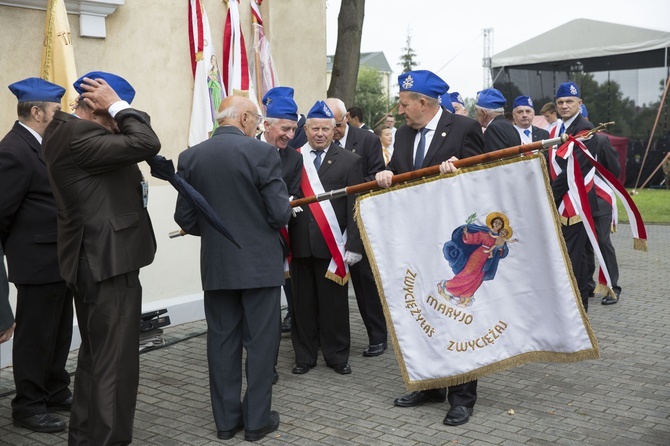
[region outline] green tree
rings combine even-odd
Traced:
[[[375,125],[385,115],[389,108],[389,104],[382,86],[382,75],[378,70],[366,67],[362,67],[359,71],[356,88],[354,104],[362,108],[364,113],[364,122],[371,126]]]
[[[406,42],[406,46],[402,50],[404,51],[400,57],[400,62],[398,63],[402,68],[403,73],[414,70],[413,69],[418,63],[416,60],[416,54],[412,48],[411,43],[411,35],[408,29],[408,32]]]

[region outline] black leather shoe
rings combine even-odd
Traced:
[[[277,373],[276,369],[273,369],[273,379],[272,383],[273,385],[277,383],[279,379],[278,371]]]
[[[347,363],[343,363],[345,364],[339,364],[332,367],[336,373],[340,374],[341,375],[351,374],[352,370],[349,364]]]
[[[370,344],[363,352],[363,356],[367,357],[371,357],[378,356],[382,354],[383,354],[387,347],[386,341],[382,343],[378,344]]]
[[[240,425],[230,430],[222,431],[217,431],[217,437],[218,439],[227,440],[232,439],[236,434],[238,432],[244,429],[244,425]]]
[[[49,413],[46,412],[38,414],[26,418],[13,420],[13,425],[17,427],[22,427],[37,432],[47,433],[58,432],[65,430],[66,424],[61,418]]]
[[[304,374],[308,373],[311,368],[315,367],[316,364],[311,365],[303,364],[297,364],[293,367],[292,372],[294,374]]]
[[[245,430],[245,441],[255,441],[259,440],[263,438],[269,433],[273,432],[277,430],[280,424],[279,415],[276,411],[271,411],[270,415],[270,419],[267,425],[261,429],[253,430]]]
[[[452,426],[456,426],[464,424],[468,422],[470,417],[473,412],[473,408],[469,408],[464,406],[452,406],[446,415],[443,421],[443,424]]]
[[[613,290],[615,294],[616,298],[609,295],[609,294],[602,298],[602,305],[610,305],[615,304],[618,302],[620,293],[621,293],[621,289],[619,288],[614,288]]]
[[[444,402],[446,399],[446,389],[430,389],[432,390],[420,391],[416,391],[398,398],[394,400],[394,405],[400,407],[413,407],[421,405],[425,403],[434,402]]]
[[[291,332],[292,319],[291,316],[286,316],[288,317],[285,317],[282,323],[282,333],[286,333]]]
[[[71,409],[72,403],[72,395],[64,400],[61,401],[57,403],[47,403],[47,411],[49,412],[62,411],[68,411],[68,413]]]

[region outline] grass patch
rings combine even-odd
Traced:
[[[670,190],[662,189],[640,189],[637,194],[631,196],[641,215],[642,219],[645,223],[670,223]],[[617,206],[619,219],[620,222],[628,222],[628,217],[623,204],[619,201]]]

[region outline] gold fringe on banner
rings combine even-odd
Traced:
[[[647,252],[648,250],[647,240],[645,239],[634,238],[634,250],[638,250],[642,251]]]

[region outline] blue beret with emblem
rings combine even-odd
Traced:
[[[453,92],[451,93],[450,94],[450,98],[452,103],[455,102],[459,103],[464,106],[465,106],[464,101],[460,93],[458,92]]]
[[[10,90],[17,98],[19,103],[24,102],[49,102],[60,103],[62,97],[65,93],[65,88],[40,78],[32,77],[14,83],[8,86]]]
[[[449,85],[437,75],[427,70],[417,70],[403,73],[398,76],[399,92],[407,91],[419,93],[438,100],[441,104],[441,97],[446,94],[449,89]]]
[[[588,111],[585,105],[583,104],[581,104],[580,107],[580,113],[584,118],[588,118]]]
[[[533,103],[532,99],[528,96],[520,96],[516,97],[513,103],[513,109],[521,106],[525,106],[533,108]]]
[[[262,101],[266,108],[265,116],[270,118],[283,119],[294,121],[298,121],[298,109],[297,105],[293,99],[294,89],[290,87],[274,87],[265,94]]]
[[[334,115],[330,109],[324,101],[317,101],[314,105],[309,111],[306,117],[309,119],[313,118],[320,119],[334,119]]]
[[[487,109],[498,109],[504,107],[506,103],[506,99],[500,91],[494,88],[488,88],[477,93],[476,104],[478,106]]]
[[[561,84],[558,88],[556,92],[556,99],[564,97],[575,97],[580,98],[579,90],[577,86],[574,82],[567,82]]]
[[[130,104],[134,98],[135,94],[134,88],[123,78],[115,74],[99,71],[93,71],[84,75],[75,81],[73,85],[75,89],[80,95],[86,92],[86,90],[82,88],[83,79],[87,78],[95,80],[97,79],[101,79],[105,80],[121,99]]]

